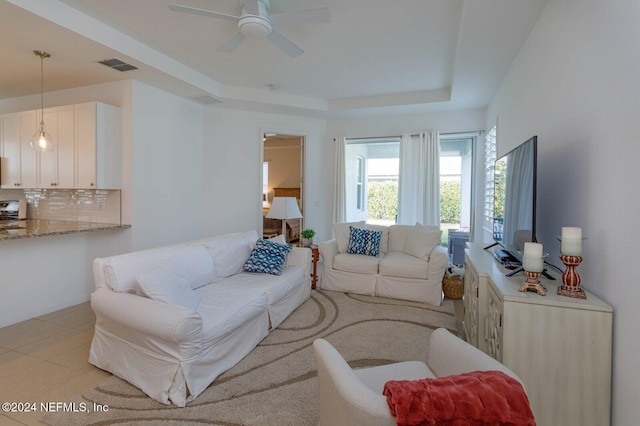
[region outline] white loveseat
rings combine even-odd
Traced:
[[[393,225],[389,226],[371,225],[360,222],[334,224],[335,239],[324,242],[319,245],[319,251],[323,260],[323,269],[321,283],[322,289],[415,301],[439,306],[442,301],[442,281],[448,262],[447,250],[440,245],[441,231],[436,227],[417,225]],[[364,229],[381,232],[378,256],[349,253],[351,228]]]
[[[311,250],[292,247],[280,275],[244,271],[243,267],[258,239],[255,230],[193,241],[94,260],[93,266],[96,289],[91,298],[91,304],[96,316],[95,332],[90,352],[89,362],[135,385],[151,397],[165,404],[174,404],[181,407],[198,396],[218,375],[232,367],[243,358],[273,329],[310,296],[310,276]],[[169,281],[169,291],[158,284]]]

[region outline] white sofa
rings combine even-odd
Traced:
[[[319,245],[319,251],[323,260],[323,268],[321,282],[322,289],[415,301],[439,306],[442,301],[442,280],[448,264],[448,257],[446,249],[440,245],[441,231],[436,227],[417,225],[393,225],[389,226],[371,225],[360,222],[334,224],[335,239],[324,242]],[[378,256],[349,253],[350,227],[367,229],[381,232],[380,248]]]
[[[435,378],[466,373],[473,371],[500,371],[520,381],[516,374],[496,360],[455,336],[445,329],[441,328],[431,333],[427,365],[419,361],[408,361],[367,368],[353,370],[332,345],[324,339],[316,339],[313,344],[317,367],[320,398],[320,426],[387,426],[396,425],[396,418],[392,416],[383,390],[385,383],[391,380],[414,380],[426,378]]]
[[[91,304],[96,316],[95,332],[90,352],[89,362],[135,385],[151,397],[165,404],[174,404],[181,407],[198,396],[218,375],[232,367],[243,358],[273,329],[310,296],[310,276],[311,250],[292,247],[280,275],[244,271],[243,267],[258,239],[255,230],[193,241],[94,260],[93,267],[96,289],[91,298]],[[170,281],[166,287],[154,288],[165,281]]]

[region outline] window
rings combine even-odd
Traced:
[[[398,207],[398,189],[400,138],[389,138],[353,139],[347,140],[345,154],[346,216],[347,221],[357,221],[364,220],[369,223],[388,224],[395,224]]]
[[[496,158],[496,137],[497,131],[495,125],[488,133],[485,140],[485,146],[484,165],[485,169],[484,178],[484,226],[493,232],[494,184],[494,165]]]
[[[478,138],[476,134],[459,134],[447,135],[440,135],[440,212],[441,222],[440,226],[443,231],[443,245],[448,245],[448,230],[468,232],[471,226],[472,214],[472,179],[474,174],[473,169],[473,152],[474,140]]]
[[[356,182],[356,211],[360,212],[364,211],[365,200],[364,191],[364,181],[365,171],[364,158],[361,156],[357,156],[356,161],[357,161]]]

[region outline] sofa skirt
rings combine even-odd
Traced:
[[[374,275],[351,273],[328,268],[322,271],[321,289],[336,291],[382,297],[412,301],[440,306],[443,299],[441,280],[437,281]]]

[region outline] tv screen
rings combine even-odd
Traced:
[[[494,168],[494,198],[493,237],[495,241],[516,258],[522,260],[521,252],[523,251],[525,242],[536,242],[536,195],[537,165],[537,136],[535,135],[495,161]]]

